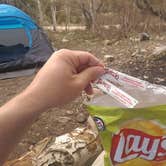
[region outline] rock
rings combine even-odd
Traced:
[[[135,55],[137,56],[135,57],[143,59],[144,57],[145,56],[139,53]]]
[[[21,147],[25,147],[25,144],[21,142],[17,145]]]
[[[29,140],[27,143],[27,144],[34,145],[38,142],[37,141],[36,139],[31,139],[33,140]]]
[[[148,69],[150,66],[150,64],[148,63],[146,63],[145,67]]]
[[[137,55],[138,53],[138,51],[136,51],[132,53],[131,57],[133,57]]]
[[[47,126],[46,125],[45,130],[48,130],[50,128]]]
[[[152,54],[153,57],[157,60],[165,60],[166,58],[166,45],[164,46],[156,47]]]
[[[156,83],[160,84],[164,82],[165,81],[166,81],[164,78],[155,77],[157,78],[154,79]]]
[[[145,75],[142,77],[147,80],[148,78],[149,80],[149,77]]]
[[[33,149],[34,145],[30,145],[28,149],[31,150]]]
[[[104,40],[104,45],[107,45],[105,46],[110,45],[113,43],[109,40]]]
[[[119,45],[120,42],[118,41],[114,43],[114,47],[115,46]]]
[[[140,53],[144,54],[148,52],[147,51],[146,49],[140,49],[139,52]]]
[[[65,38],[63,38],[62,41],[64,43],[69,42],[69,40]]]
[[[143,57],[143,55],[145,55],[148,51],[145,49],[137,49],[136,51],[132,53],[131,57]]]
[[[164,40],[165,39],[164,36],[158,36],[157,34],[156,39],[159,40]]]
[[[73,115],[74,113],[75,112],[71,110],[68,110],[65,112],[69,115]]]
[[[39,137],[40,135],[40,133],[36,133],[36,136]]]
[[[150,35],[147,33],[144,32],[140,34],[140,41],[145,41],[150,40]]]
[[[114,59],[115,59],[113,55],[104,55],[104,61],[108,63],[114,61]]]
[[[72,118],[66,117],[59,117],[58,120],[60,123],[68,123],[71,119]]]
[[[86,115],[84,113],[80,113],[76,116],[76,120],[80,123],[84,123],[87,119]]]
[[[130,37],[130,39],[129,37],[130,41],[135,42],[137,42],[141,40],[138,38]]]

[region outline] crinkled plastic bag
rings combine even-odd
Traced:
[[[108,68],[106,74],[101,77],[96,83],[96,86],[106,94],[93,98],[88,104],[88,110],[93,117],[100,132],[102,143],[106,153],[105,156],[105,162],[104,166],[166,166],[166,87],[158,85],[151,84],[147,82],[125,74]]]

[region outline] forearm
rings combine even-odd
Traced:
[[[20,139],[20,138],[24,133],[25,131],[39,115],[43,110],[44,109],[38,100],[34,100],[34,99],[31,93],[24,91],[13,99],[0,108],[0,164],[1,166],[3,162],[6,159],[13,148]]]

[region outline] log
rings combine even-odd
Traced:
[[[20,158],[13,161],[5,162],[4,166],[54,166],[87,166],[91,166],[97,157],[102,151],[102,147],[96,126],[91,118],[89,118],[88,121],[90,125],[84,128],[77,128],[71,132],[58,137],[53,137],[55,136],[48,137],[41,141],[29,152],[24,155]]]

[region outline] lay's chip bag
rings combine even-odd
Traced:
[[[91,100],[88,104],[88,110],[93,117],[100,132],[101,138],[102,143],[105,150],[105,161],[104,166],[166,166],[166,87],[158,85],[151,84],[147,82],[117,71],[111,69],[107,69],[105,75],[104,75],[96,81],[96,86],[104,92],[105,94],[96,97]]]

